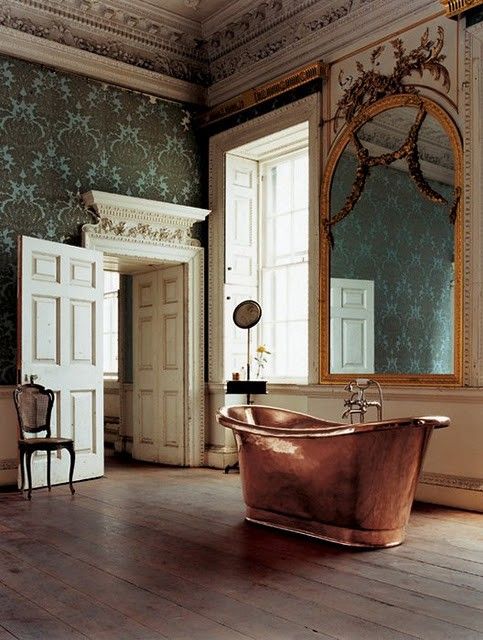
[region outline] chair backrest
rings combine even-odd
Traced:
[[[46,431],[49,438],[51,434],[50,426],[51,414],[54,401],[54,395],[53,391],[37,384],[24,384],[17,387],[14,392],[14,398],[20,429],[20,437],[23,438],[25,433],[38,433],[42,431]]]

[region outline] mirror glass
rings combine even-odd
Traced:
[[[449,215],[454,196],[454,162],[452,145],[447,133],[439,121],[428,112],[419,132],[417,144],[421,169],[426,182],[447,200],[447,205],[432,202],[422,194],[409,174],[407,161],[403,159],[386,166],[372,166],[360,198],[350,214],[331,228],[334,243],[330,253],[330,373],[423,374],[451,374],[454,370],[454,268],[455,229]],[[394,151],[404,143],[419,111],[415,106],[403,106],[382,111],[360,127],[357,133],[359,140],[372,157]],[[354,144],[349,140],[338,160],[332,179],[330,194],[330,214],[332,219],[344,205],[355,180],[357,164]]]

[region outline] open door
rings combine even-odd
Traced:
[[[55,398],[52,420],[52,435],[58,437],[71,437],[74,441],[76,460],[74,481],[101,476],[104,471],[103,428],[103,363],[102,358],[103,254],[95,251],[23,236],[19,243],[18,330],[18,360],[19,382],[28,382],[33,375],[35,382],[53,390]],[[68,482],[68,455],[64,449],[52,456],[52,484]],[[46,453],[38,452],[32,458],[32,486],[46,486]]]
[[[134,369],[133,374],[133,455],[135,459],[181,466],[185,465],[185,425],[187,417],[185,383],[185,334],[183,266],[178,265],[156,271],[133,276]]]

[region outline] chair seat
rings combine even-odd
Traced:
[[[73,440],[69,438],[54,438],[41,437],[37,438],[19,439],[18,441],[19,445],[33,446],[37,447],[42,445],[46,446],[65,445],[73,442]]]

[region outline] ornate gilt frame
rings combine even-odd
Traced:
[[[320,384],[344,384],[356,374],[330,374],[330,336],[329,332],[330,318],[330,240],[325,232],[330,214],[330,193],[336,165],[344,149],[351,139],[353,134],[369,119],[386,110],[398,107],[409,106],[418,109],[422,103],[427,112],[438,120],[448,135],[453,149],[455,166],[454,177],[455,190],[463,188],[463,152],[460,134],[456,125],[444,109],[430,99],[416,94],[406,93],[387,96],[367,106],[358,113],[345,128],[334,144],[328,156],[321,187],[320,248]],[[382,383],[398,385],[462,386],[462,288],[463,266],[462,246],[463,214],[461,201],[458,201],[455,213],[454,236],[455,278],[454,283],[454,372],[450,374],[375,374]]]

